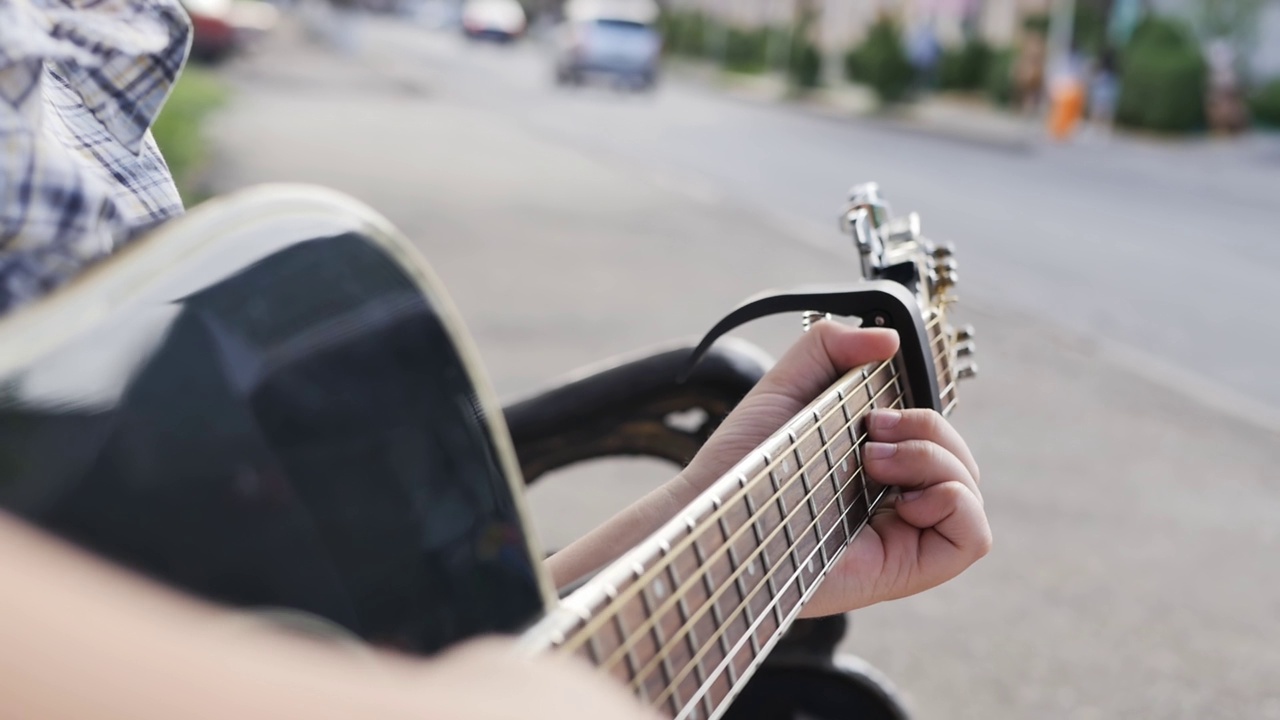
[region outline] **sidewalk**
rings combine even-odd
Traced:
[[[725,72],[706,62],[679,61],[669,64],[673,75],[686,81],[709,87],[741,100],[763,104],[787,104],[820,115],[873,125],[890,131],[915,133],[1007,152],[1034,153],[1061,165],[1065,171],[1083,169],[1116,179],[1160,186],[1174,185],[1199,187],[1251,203],[1273,204],[1280,196],[1280,133],[1252,132],[1232,139],[1200,136],[1167,137],[1122,130],[1103,132],[1084,126],[1068,142],[1051,140],[1040,117],[1020,115],[995,108],[978,98],[941,94],[894,109],[882,110],[868,88],[850,84],[821,88],[799,97],[793,94],[781,73],[750,75]]]
[[[1040,141],[1043,134],[1036,121],[1000,111],[970,99],[949,97],[931,97],[923,101],[885,111],[880,109],[878,101],[868,88],[851,84],[820,88],[799,96],[792,93],[783,75],[779,73],[753,75],[725,72],[708,63],[677,60],[668,64],[672,74],[692,82],[714,87],[740,99],[763,103],[791,102],[812,112],[826,116],[874,123],[889,129],[920,133],[1015,151],[1029,151]]]
[[[794,96],[781,73],[754,74],[730,73],[704,61],[676,60],[667,63],[674,75],[753,102],[789,102],[814,113],[877,124],[882,127],[1015,151],[1104,148],[1104,152],[1088,152],[1095,160],[1119,159],[1124,162],[1150,163],[1162,156],[1179,164],[1268,164],[1267,174],[1280,173],[1280,133],[1252,132],[1237,138],[1189,137],[1163,137],[1116,130],[1103,137],[1085,127],[1067,142],[1057,142],[1048,137],[1042,117],[1022,115],[996,108],[979,98],[956,95],[933,95],[900,108],[882,110],[869,88],[848,83],[817,89],[803,96]]]

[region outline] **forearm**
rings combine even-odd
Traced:
[[[244,718],[306,717],[310,719],[369,717],[374,710],[383,718],[422,717],[424,694],[432,693],[431,673],[421,671],[428,665],[377,651],[354,653],[259,627],[242,616],[158,587],[110,566],[0,513],[0,617],[5,625],[0,650],[0,716],[62,720],[139,720],[181,718]],[[436,694],[430,708],[448,708],[448,694]]]
[[[796,410],[781,403],[777,395],[766,385],[751,392],[728,417],[683,471],[598,527],[554,554],[546,563],[556,587],[564,587],[601,568],[634,547],[695,500],[697,496],[778,428],[776,417],[789,417]]]
[[[556,587],[564,587],[600,569],[637,545],[683,508],[690,504],[702,488],[688,481],[684,475],[678,475],[649,493],[602,524],[554,554],[546,562]]]

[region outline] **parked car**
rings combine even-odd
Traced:
[[[523,35],[527,27],[527,19],[523,8],[517,0],[467,0],[462,9],[462,27],[467,37],[474,39],[507,42],[517,39]]]
[[[556,36],[556,79],[561,84],[583,84],[594,78],[604,78],[618,85],[649,90],[657,81],[663,38],[654,25],[658,9],[648,1],[622,2],[608,2],[577,0],[566,4],[565,19]]]
[[[275,7],[260,0],[182,0],[182,5],[192,20],[192,44],[190,54],[193,60],[204,62],[217,62],[238,51],[277,24],[279,13]]]

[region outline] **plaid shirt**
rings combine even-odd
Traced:
[[[175,0],[0,0],[0,314],[49,290],[111,252],[139,230],[181,213],[183,208],[169,171],[148,131],[183,65],[190,42],[190,21]]]

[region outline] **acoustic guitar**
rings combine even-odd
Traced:
[[[375,645],[427,654],[479,633],[518,633],[529,652],[577,653],[626,684],[644,701],[679,719],[718,718],[793,620],[821,579],[890,491],[865,477],[860,460],[866,412],[877,407],[955,407],[957,379],[972,373],[970,332],[953,330],[945,317],[955,273],[949,249],[922,238],[915,216],[892,220],[873,185],[856,189],[844,217],[868,278],[854,285],[759,297],[729,316],[706,340],[759,313],[793,309],[847,315],[899,330],[903,346],[897,358],[850,372],[652,536],[563,599],[557,599],[529,537],[521,480],[502,417],[475,360],[475,352],[438,282],[408,242],[373,211],[335,192],[308,187],[266,186],[208,202],[130,246],[53,295],[0,321],[0,506],[116,562],[213,601],[322,622]]]

